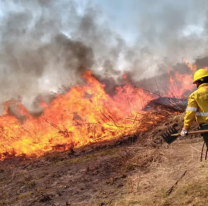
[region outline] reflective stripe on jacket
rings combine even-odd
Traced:
[[[208,83],[204,83],[199,86],[198,89],[191,94],[188,99],[188,105],[186,109],[186,113],[184,119],[184,128],[188,130],[190,127],[195,117],[198,124],[208,123]]]

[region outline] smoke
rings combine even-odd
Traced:
[[[181,1],[167,0],[159,0],[157,1],[151,0],[145,1],[138,1],[136,5],[139,10],[140,7],[140,13],[135,21],[135,24],[138,28],[138,36],[136,45],[134,50],[129,51],[132,58],[132,62],[135,62],[131,68],[130,73],[134,75],[133,79],[136,81],[139,77],[146,77],[153,76],[159,73],[166,71],[175,64],[182,62],[184,57],[190,62],[194,63],[196,58],[200,58],[208,55],[207,49],[208,23],[207,19],[208,11],[208,1],[187,0]],[[142,68],[143,73],[137,68]],[[136,52],[132,54],[132,51]]]
[[[103,19],[98,16],[99,12],[93,5],[87,6],[80,11],[80,5],[78,6],[75,1],[65,1],[63,0],[58,2],[54,0],[46,1],[22,1],[5,2],[1,5],[5,13],[1,16],[0,27],[1,32],[0,35],[0,84],[1,89],[0,98],[1,103],[12,98],[20,100],[30,110],[35,110],[33,101],[36,101],[38,96],[42,95],[45,101],[50,101],[48,93],[52,92],[55,93],[59,92],[64,88],[74,85],[83,83],[82,75],[85,70],[89,69],[100,75],[117,75],[121,72],[115,70],[116,63],[119,57],[119,52],[121,52],[123,42],[118,35],[111,32]]]
[[[185,0],[180,2],[172,0],[151,0],[139,1],[135,0],[127,1],[104,1],[115,10],[115,21],[103,10],[98,1],[81,1],[63,0],[58,1],[52,0],[43,1],[39,0],[21,0],[19,1],[1,1],[0,6],[1,10],[0,15],[0,103],[13,98],[22,102],[30,110],[40,110],[37,103],[38,99],[43,98],[46,102],[51,100],[56,92],[60,92],[66,87],[84,83],[81,76],[85,70],[91,69],[94,75],[106,84],[106,90],[111,90],[115,84],[121,83],[121,75],[127,73],[130,79],[135,82],[141,79],[163,73],[168,68],[173,66],[184,58],[192,62],[198,58],[207,56],[208,16],[207,8],[208,2],[204,0]],[[120,27],[118,22],[123,22]]]

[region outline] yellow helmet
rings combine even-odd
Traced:
[[[193,84],[197,83],[195,82],[205,77],[208,77],[208,73],[207,69],[200,69],[196,71],[194,75],[194,80]]]

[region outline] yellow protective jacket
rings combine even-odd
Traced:
[[[208,124],[208,83],[204,83],[199,86],[198,89],[191,94],[188,99],[188,105],[186,109],[186,113],[184,119],[184,129],[188,130],[190,127],[194,119],[196,118],[196,120],[199,125],[202,124]]]

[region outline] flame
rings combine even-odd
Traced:
[[[189,68],[192,72],[193,74],[197,69],[196,65],[190,63],[185,59],[183,59],[183,61]]]
[[[184,98],[184,92],[186,91],[190,91],[190,92],[194,90],[195,86],[196,85],[192,84],[193,80],[193,74],[186,74],[186,75],[175,72],[174,76],[176,77],[174,79],[172,76],[168,86],[169,90],[167,92],[167,96],[172,97],[180,98]],[[174,81],[171,81],[172,80]]]
[[[86,71],[83,76],[86,82],[84,86],[77,86],[71,87],[69,91],[62,95],[57,95],[55,99],[48,105],[41,101],[41,105],[44,109],[44,113],[38,117],[33,117],[20,102],[9,101],[5,103],[5,111],[0,118],[0,160],[10,156],[17,156],[21,155],[34,156],[38,156],[43,154],[48,151],[57,150],[66,150],[70,148],[75,148],[96,142],[117,138],[121,136],[147,131],[149,127],[156,124],[166,117],[161,114],[156,114],[151,111],[143,111],[144,106],[150,101],[156,98],[155,95],[145,91],[141,88],[137,88],[129,83],[126,75],[123,76],[126,82],[125,86],[116,87],[114,96],[112,97],[107,94],[104,89],[105,85],[102,84],[92,76],[91,71]],[[168,86],[169,90],[166,94],[168,96],[175,96],[180,98],[186,90],[193,90],[192,79],[192,74],[183,75],[176,72],[171,78]],[[19,121],[16,117],[10,115],[8,107],[15,104],[16,112],[23,118],[23,122]]]

